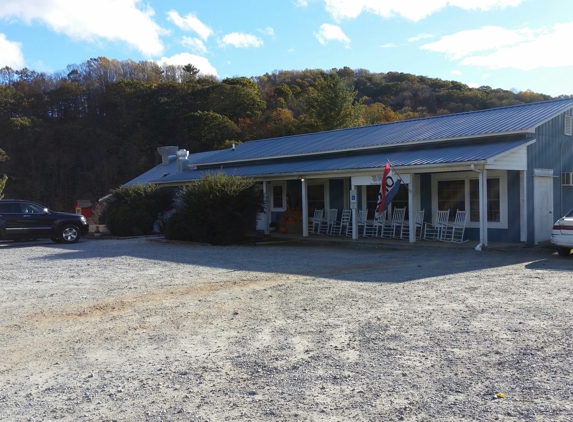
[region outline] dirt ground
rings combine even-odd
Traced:
[[[573,421],[573,377],[572,330],[573,256],[561,258],[548,248],[477,252],[469,249],[407,248],[398,249],[300,244],[227,247],[177,243],[144,239],[88,239],[74,245],[59,245],[48,242],[0,244],[0,420],[5,421],[227,421],[350,421],[458,421],[462,420]]]

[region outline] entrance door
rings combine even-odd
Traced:
[[[540,242],[550,240],[554,221],[553,208],[553,176],[534,176],[533,180],[534,200],[534,222],[535,242],[536,246]]]

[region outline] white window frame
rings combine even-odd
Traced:
[[[465,227],[472,228],[479,228],[479,222],[469,221],[470,199],[470,180],[478,180],[479,173],[475,172],[456,172],[454,173],[436,173],[432,174],[432,214],[435,216],[438,210],[438,181],[451,180],[465,180],[465,205],[468,217]],[[508,229],[508,204],[507,181],[507,171],[501,171],[487,170],[487,179],[500,179],[500,222],[495,222],[487,221],[487,228],[504,229]]]
[[[573,172],[562,172],[561,181],[561,185],[564,186],[573,186]]]
[[[272,182],[269,187],[270,187],[270,199],[271,211],[276,212],[282,212],[286,211],[287,207],[286,199],[287,193],[287,182]],[[275,207],[274,200],[275,197],[274,192],[274,187],[278,186],[282,186],[282,200],[283,206],[279,207]]]

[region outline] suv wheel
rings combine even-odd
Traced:
[[[76,225],[72,224],[66,224],[60,229],[59,236],[59,240],[63,243],[71,244],[77,242],[81,236],[79,229]]]
[[[570,248],[560,247],[557,250],[558,254],[561,256],[569,256],[571,251],[571,249]]]

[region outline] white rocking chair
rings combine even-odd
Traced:
[[[424,239],[428,240],[440,240],[445,229],[448,223],[450,210],[449,209],[444,211],[438,211],[436,217],[436,221],[434,225],[430,223],[425,223],[425,228]]]
[[[322,225],[324,210],[322,209],[315,209],[314,214],[312,221],[312,233],[315,234],[319,234],[321,223]]]
[[[342,233],[343,226],[346,230],[345,234],[348,233],[348,229],[351,224],[351,210],[349,209],[344,209],[342,212],[340,221],[335,221],[331,230],[331,234],[335,234],[334,232],[338,229],[338,233],[339,237]]]
[[[441,240],[450,242],[461,243],[468,241],[463,239],[464,237],[466,221],[466,216],[467,212],[458,210],[456,213],[455,219],[453,223],[448,223],[444,229],[442,235]]]
[[[405,214],[406,208],[395,208],[393,212],[392,220],[384,226],[383,230],[382,237],[396,237],[396,229],[400,228],[400,238],[404,237],[403,236],[404,230],[404,224]]]
[[[387,210],[381,213],[375,213],[375,217],[373,222],[366,221],[364,227],[364,232],[363,237],[378,237],[379,230],[381,236],[385,226],[387,224],[386,220]]]

